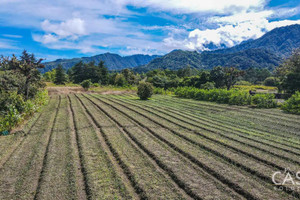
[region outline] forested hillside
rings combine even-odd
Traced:
[[[130,68],[138,66],[147,64],[152,60],[155,58],[160,57],[156,55],[151,56],[147,55],[143,55],[139,54],[130,56],[121,57],[120,55],[116,54],[109,53],[105,53],[90,57],[86,57],[69,59],[59,59],[55,61],[51,62],[48,62],[44,63],[45,67],[42,71],[42,72],[46,72],[51,70],[55,68],[60,64],[64,67],[63,68],[67,70],[76,64],[81,61],[84,63],[88,63],[94,61],[96,65],[101,61],[104,61],[109,70],[118,70],[126,68]]]
[[[210,69],[216,66],[232,66],[241,69],[247,69],[251,67],[258,68],[273,68],[279,65],[283,59],[288,57],[292,54],[293,50],[300,47],[300,25],[292,25],[274,29],[267,33],[259,39],[248,41],[234,47],[220,50],[210,51],[206,51],[199,53],[195,51],[185,51],[179,50],[173,51],[163,57],[155,59],[145,66],[138,67],[134,70],[141,72],[142,71],[147,71],[155,69],[179,69],[188,65],[194,68],[201,69]]]

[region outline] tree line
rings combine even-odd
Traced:
[[[86,63],[80,62],[76,64],[66,72],[60,64],[56,69],[44,74],[45,81],[51,81],[57,84],[64,84],[68,82],[79,84],[85,80],[90,80],[92,84],[101,85],[113,85],[122,87],[136,85],[142,80],[151,83],[154,87],[161,88],[165,90],[172,88],[189,86],[202,89],[225,88],[228,90],[235,84],[242,85],[254,85],[252,84],[271,86],[277,87],[281,91],[285,91],[289,93],[294,93],[300,89],[299,50],[296,50],[291,57],[273,71],[267,69],[251,68],[244,70],[240,70],[233,67],[227,67],[217,66],[210,70],[200,70],[187,66],[178,70],[161,69],[157,69],[143,73],[136,73],[135,71],[128,69],[124,69],[119,72],[109,72],[104,62],[100,62],[97,66],[94,62]]]

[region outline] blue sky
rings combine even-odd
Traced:
[[[299,0],[214,0],[79,0],[0,0],[0,54],[7,56],[14,54],[19,55],[25,49],[36,54],[37,57],[45,58],[49,61],[59,58],[68,58],[94,55],[107,52],[116,53],[121,55],[144,54],[164,54],[176,49],[204,51],[210,46],[217,48],[233,46],[249,39],[255,39],[274,28],[294,24],[300,24],[300,4]]]

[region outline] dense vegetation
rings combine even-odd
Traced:
[[[43,68],[43,65],[41,63],[42,60],[37,60],[33,54],[28,54],[25,50],[19,60],[14,55],[12,58],[8,58],[2,57],[0,61],[0,128],[0,132],[6,132],[10,130],[16,125],[33,114],[34,112],[38,110],[41,105],[45,104],[48,96],[47,92],[42,90],[44,86],[42,81],[42,77],[37,69]]]
[[[285,61],[281,66],[276,69],[277,76],[280,78],[281,82],[281,88],[282,88],[288,92],[291,93],[295,93],[296,91],[300,91],[300,49],[298,49],[294,51],[292,56]]]
[[[300,115],[300,93],[298,90],[295,94],[282,105],[282,109],[287,112],[290,113],[296,114]]]
[[[234,89],[229,90],[223,89],[213,89],[209,90],[203,89],[199,89],[192,87],[180,87],[175,90],[175,94],[179,97],[188,98],[205,101],[210,101],[219,103],[223,103],[233,105],[253,105],[260,108],[273,108],[277,106],[277,104],[275,100],[274,99],[274,94],[257,94],[253,96],[249,94],[249,92],[244,90]]]
[[[270,90],[274,93],[283,91],[290,94],[300,90],[299,84],[300,58],[299,50],[295,50],[292,56],[288,59],[279,67],[274,72],[267,69],[253,68],[252,67],[245,70],[239,70],[233,67],[225,67],[217,66],[210,70],[198,70],[189,66],[177,70],[161,69],[152,70],[145,73],[137,73],[129,69],[124,69],[120,72],[109,72],[103,61],[99,62],[96,66],[94,62],[86,63],[80,62],[76,64],[65,73],[60,64],[57,68],[44,74],[44,79],[52,82],[63,84],[67,81],[77,84],[81,84],[85,88],[110,85],[121,87],[130,87],[137,86],[140,81],[146,82],[152,84],[155,88],[153,93],[158,94],[169,93],[166,91],[175,91],[175,88],[178,88],[176,94],[183,97],[190,98],[195,98],[201,100],[213,101],[238,105],[254,105],[257,107],[271,108],[276,106],[273,100],[276,96],[269,94],[257,94],[252,97],[257,89]],[[193,89],[199,93],[208,93],[201,97],[193,97],[187,94]],[[220,97],[216,97],[215,93],[219,93]],[[182,90],[190,90],[183,93]],[[231,92],[224,92],[225,89]],[[235,90],[231,90],[234,86]],[[214,97],[210,97],[211,93]],[[254,87],[253,85],[259,85]]]
[[[134,71],[141,72],[146,72],[151,70],[160,69],[165,69],[176,70],[180,69],[184,66],[189,65],[193,68],[199,69],[211,69],[215,66],[232,66],[244,70],[250,68],[263,68],[272,69],[280,64],[281,58],[268,50],[262,49],[248,49],[239,52],[233,53],[227,53],[205,52],[199,53],[195,51],[191,52],[192,51],[175,50],[164,56],[153,60],[148,64],[144,66],[134,68]]]

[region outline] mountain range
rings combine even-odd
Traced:
[[[271,69],[279,65],[283,60],[291,55],[293,50],[300,47],[300,25],[292,25],[284,27],[276,28],[257,39],[243,42],[240,44],[233,47],[210,51],[196,52],[198,51],[191,51],[175,50],[163,56],[135,55],[123,57],[116,54],[109,53],[97,55],[92,57],[88,57],[69,59],[61,59],[51,62],[45,63],[46,67],[44,71],[48,71],[60,64],[62,64],[66,70],[71,67],[76,63],[80,61],[86,62],[95,61],[97,65],[100,60],[104,61],[109,70],[118,70],[126,68],[134,68],[135,71],[140,72],[144,72],[155,69],[166,69],[177,70],[188,65],[194,68],[201,69],[210,69],[216,66],[233,66],[242,69],[246,69],[251,67],[258,68],[267,68]]]
[[[84,63],[92,62],[93,61],[97,65],[100,61],[104,61],[105,62],[105,66],[110,70],[120,70],[126,68],[131,68],[147,64],[154,59],[160,56],[156,55],[151,55],[153,56],[139,54],[130,56],[127,56],[123,57],[117,54],[107,53],[103,53],[105,54],[100,54],[95,56],[89,57],[85,57],[69,59],[58,59],[54,61],[50,62],[48,62],[42,63],[46,66],[45,67],[42,71],[43,73],[52,70],[52,69],[57,67],[58,64],[61,64],[66,70],[70,68],[76,64],[77,63],[81,61]]]
[[[146,65],[134,68],[138,72],[143,72],[155,69],[166,69],[177,70],[188,65],[194,68],[201,69],[210,69],[216,66],[233,66],[242,69],[247,69],[251,67],[256,68],[267,68],[272,69],[281,64],[283,60],[291,55],[293,50],[300,47],[300,25],[292,25],[274,29],[256,40],[249,40],[230,48],[226,48],[212,51],[202,51],[204,52],[191,51],[175,50],[164,56],[155,59]]]

